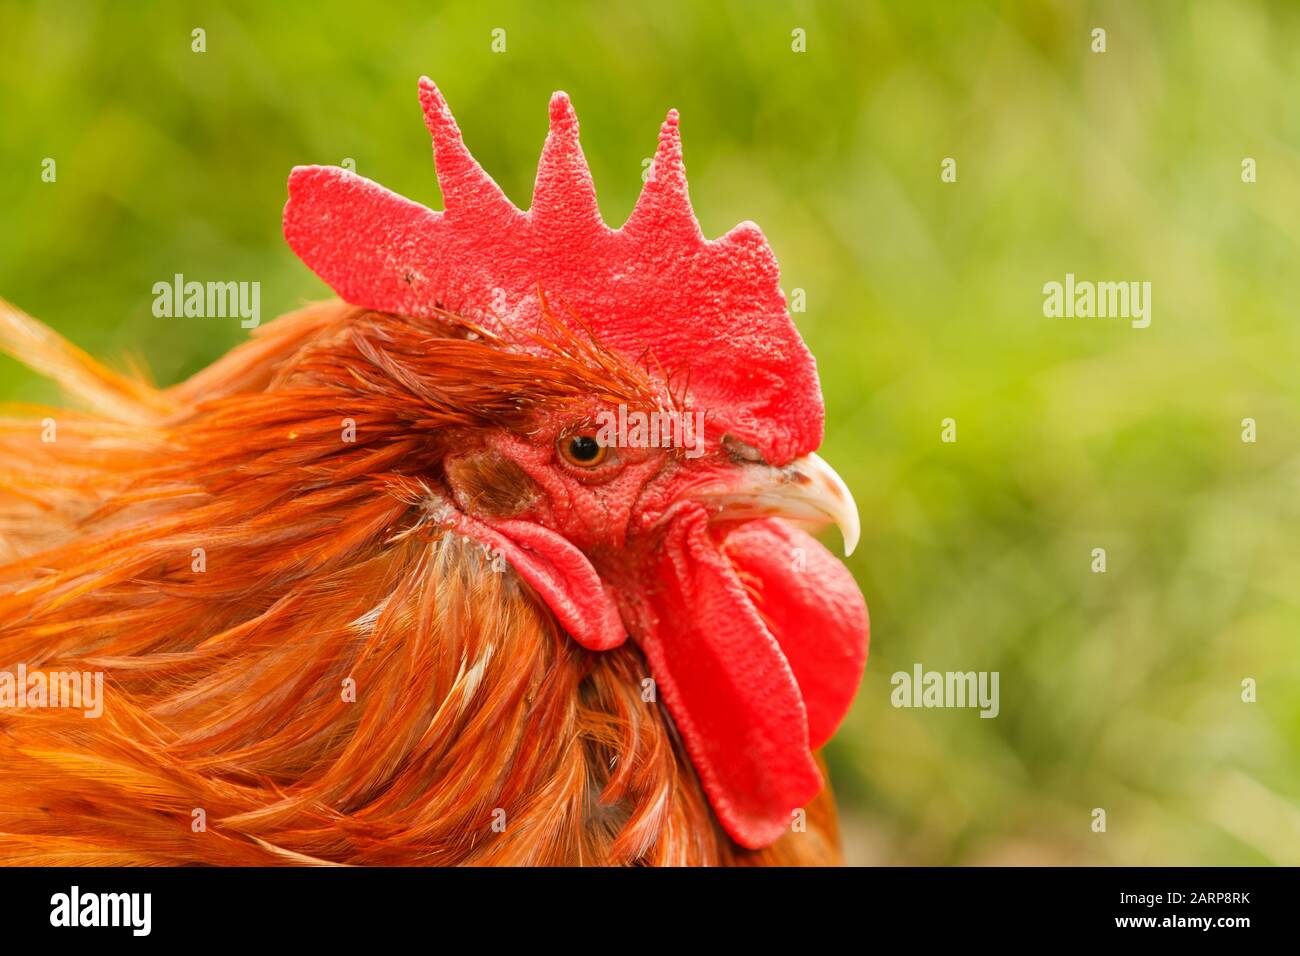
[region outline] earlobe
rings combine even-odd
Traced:
[[[561,535],[533,522],[508,519],[478,519],[462,514],[456,523],[459,532],[500,551],[517,574],[530,585],[573,639],[590,651],[609,650],[625,642],[627,634],[616,606],[592,564],[580,550]]]

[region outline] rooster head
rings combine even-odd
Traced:
[[[613,230],[602,220],[570,101],[555,93],[530,209],[517,209],[469,153],[444,99],[431,81],[421,78],[419,89],[445,209],[435,212],[344,169],[314,166],[293,169],[284,217],[285,238],[298,256],[346,302],[405,321],[458,322],[464,336],[498,350],[502,362],[481,374],[500,378],[499,402],[534,410],[447,437],[439,473],[427,475],[432,520],[486,545],[529,584],[571,638],[596,653],[636,640],[720,822],[737,844],[754,849],[773,843],[823,784],[811,753],[831,736],[855,695],[867,655],[868,612],[851,574],[801,526],[837,523],[850,553],[860,535],[856,506],[840,477],[814,453],[823,437],[824,409],[814,363],[788,314],[774,255],[758,227],[745,222],[715,241],[704,238],[689,202],[676,112],[668,113],[642,193],[624,226]],[[541,404],[520,397],[532,388],[559,400]],[[430,336],[431,350],[450,339]]]

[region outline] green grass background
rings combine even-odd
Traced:
[[[872,659],[854,710],[828,750],[856,863],[1300,864],[1300,298],[1300,5],[1236,0],[1131,2],[561,3],[0,3],[0,292],[98,356],[143,362],[163,384],[195,371],[247,336],[236,320],[153,318],[151,284],[171,278],[260,280],[264,320],[327,291],[282,243],[279,219],[291,166],[355,159],[358,172],[436,208],[439,202],[414,86],[421,72],[440,83],[475,153],[517,204],[527,204],[552,89],[572,94],[607,221],[619,223],[631,209],[665,109],[679,107],[695,209],[709,236],[751,217],[763,226],[782,262],[784,287],[806,289],[807,311],[795,317],[819,361],[829,414],[824,453],[856,491],[864,539],[850,562],[873,611]],[[1041,287],[1069,272],[1083,279],[1152,281],[1153,325],[1044,318]],[[998,670],[1002,714],[891,708],[890,674],[919,662],[934,670]],[[50,400],[54,393],[6,358],[0,366],[0,399]],[[958,182],[940,183],[941,158],[957,158]],[[1090,572],[1092,548],[1108,549],[1108,573]],[[1258,443],[1240,441],[1242,418],[1258,420]],[[1089,51],[1092,28],[1107,29],[1107,53]],[[57,159],[57,183],[40,182],[42,158]],[[957,443],[939,442],[944,417],[958,421]],[[1258,161],[1258,183],[1240,181],[1245,156]],[[1241,702],[1242,679],[1258,681],[1258,703]],[[190,52],[193,28],[207,30],[207,53]],[[492,29],[506,29],[507,53],[491,52]],[[792,29],[806,30],[807,53],[791,52]],[[1090,829],[1095,807],[1108,811],[1107,832]]]

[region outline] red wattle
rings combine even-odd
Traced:
[[[746,585],[757,610],[781,648],[797,680],[807,710],[811,748],[819,748],[829,739],[849,708],[861,680],[868,652],[869,620],[865,601],[852,575],[840,560],[810,535],[777,519],[751,521],[736,527],[723,539],[723,550]]]
[[[666,532],[652,591],[645,593],[648,620],[637,638],[720,823],[737,844],[753,849],[770,845],[790,826],[792,814],[820,791],[823,780],[810,754],[807,717],[800,689],[782,651],[756,611],[736,573],[710,537],[705,513],[699,508],[676,519]]]

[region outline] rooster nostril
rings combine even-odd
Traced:
[[[756,448],[730,435],[726,435],[722,441],[722,445],[734,459],[751,463],[764,463],[763,454]]]

